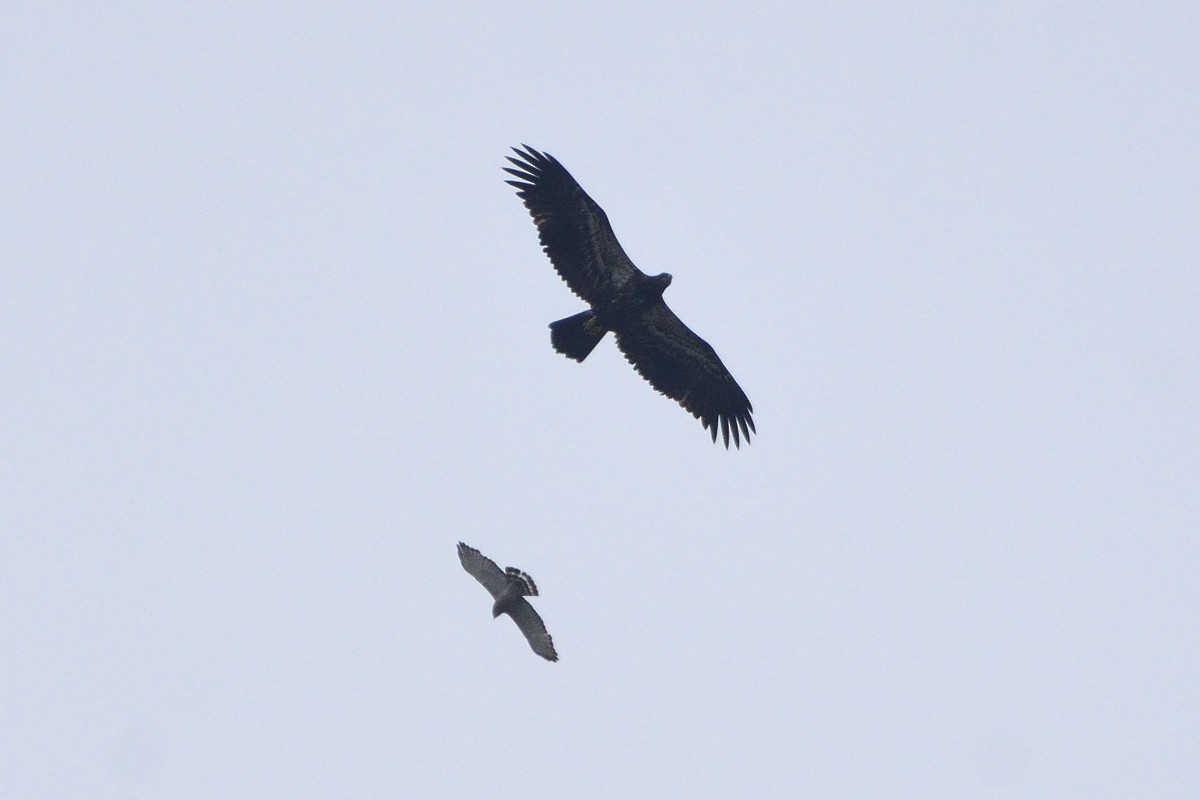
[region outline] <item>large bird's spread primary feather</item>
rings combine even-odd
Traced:
[[[755,430],[750,401],[709,344],[688,328],[661,299],[662,290],[669,284],[670,276],[650,277],[638,270],[619,244],[604,212],[555,158],[525,145],[523,149],[513,148],[518,158],[507,157],[516,168],[506,167],[505,171],[519,179],[506,182],[514,186],[533,218],[544,251],[569,287],[592,307],[590,311],[552,323],[552,341],[558,351],[581,362],[607,330],[612,330],[626,359],[655,389],[678,402],[709,430],[715,442],[719,431],[727,448],[731,437],[736,447]]]

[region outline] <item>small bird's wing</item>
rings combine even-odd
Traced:
[[[506,590],[508,582],[504,572],[491,560],[475,549],[459,541],[457,548],[460,561],[464,569],[478,581],[496,600]]]
[[[550,661],[557,661],[558,657],[551,638],[540,616],[530,603],[522,599],[508,612],[527,639],[533,651],[538,655]]]

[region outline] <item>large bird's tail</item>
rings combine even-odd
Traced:
[[[591,309],[572,316],[550,323],[552,345],[556,351],[580,363],[585,359],[605,335],[606,330],[600,326]]]

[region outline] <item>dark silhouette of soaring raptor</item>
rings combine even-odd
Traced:
[[[534,652],[545,659],[556,662],[558,658],[551,637],[538,613],[524,598],[539,595],[536,585],[529,575],[513,567],[509,567],[502,571],[495,563],[477,550],[459,542],[457,548],[460,561],[464,569],[485,587],[495,600],[492,611],[494,618],[505,612],[512,618],[525,636]]]
[[[524,150],[513,148],[518,157],[506,159],[516,167],[504,170],[520,180],[505,181],[516,189],[537,226],[540,242],[558,274],[591,309],[551,323],[551,339],[555,350],[581,363],[609,330],[613,332],[624,357],[656,390],[675,400],[709,429],[715,443],[719,427],[727,449],[731,433],[736,447],[755,430],[751,403],[710,345],[688,328],[665,304],[662,295],[673,279],[666,272],[652,277],[640,271],[622,249],[605,214],[555,158],[523,144]]]

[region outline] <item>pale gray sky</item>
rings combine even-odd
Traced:
[[[18,798],[473,798],[504,792],[562,798],[1193,798],[1200,795],[1200,158],[1200,13],[1192,3],[1066,8],[1066,4],[715,5],[603,3],[592,6],[341,4],[7,4],[0,14],[0,256],[5,268],[0,310],[0,796]],[[581,366],[551,351],[546,323],[582,309],[538,249],[534,227],[501,173],[508,147],[522,141],[555,154],[607,211],[624,246],[644,271],[674,273],[667,302],[717,350],[754,402],[759,435],[739,452],[713,446],[697,422],[642,382],[607,341]],[[562,661],[539,660],[457,562],[459,539],[532,574]]]

